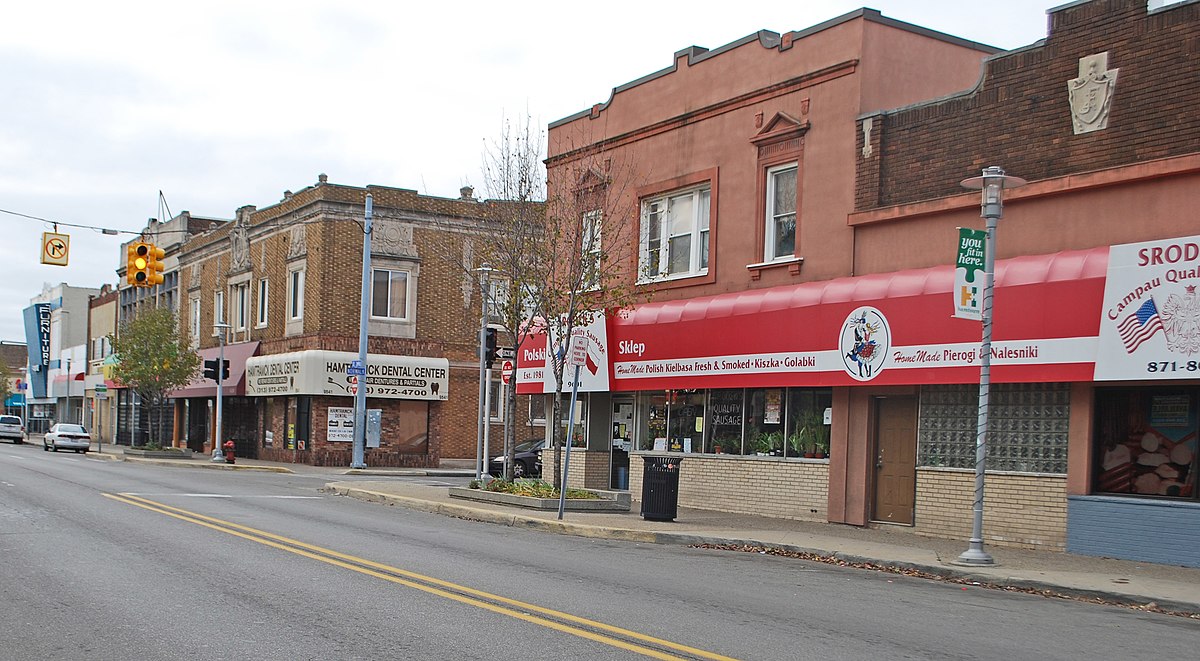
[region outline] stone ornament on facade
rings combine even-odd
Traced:
[[[418,258],[413,239],[413,226],[396,220],[380,219],[374,225],[372,233],[372,251],[384,255],[412,258]]]
[[[237,217],[230,232],[231,244],[231,271],[237,272],[251,269],[248,232],[247,227],[249,223],[250,209],[245,207],[237,209]]]
[[[873,154],[873,148],[871,142],[871,135],[873,128],[873,118],[868,117],[863,120],[862,125],[863,140],[862,155],[864,159],[870,158]]]
[[[1108,69],[1108,51],[1080,58],[1079,63],[1079,77],[1068,82],[1068,90],[1074,133],[1078,135],[1106,128],[1119,69]]]
[[[301,257],[307,254],[306,239],[306,226],[302,224],[291,227],[288,247],[287,259],[291,259]]]

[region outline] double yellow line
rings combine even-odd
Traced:
[[[293,539],[163,504],[133,495],[104,493],[111,499],[328,564],[544,627],[657,659],[707,659],[723,661],[734,661],[733,658],[528,603],[512,599],[306,543]]]

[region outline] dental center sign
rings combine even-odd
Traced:
[[[352,375],[350,369],[358,354],[348,352],[311,350],[291,353],[250,357],[246,365],[246,392],[247,396],[318,395],[354,396],[364,380],[367,397],[443,401],[448,400],[449,364],[447,359],[423,357],[372,354],[368,356],[365,377]]]
[[[1096,380],[1200,379],[1200,235],[1181,238],[1114,246],[1110,249],[1095,375]]]

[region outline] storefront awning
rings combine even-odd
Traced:
[[[245,396],[245,376],[246,361],[257,352],[259,341],[225,345],[223,351],[224,359],[229,361],[229,377],[222,385],[222,396]],[[208,398],[216,396],[216,383],[199,375],[186,387],[169,392],[167,397],[176,398]],[[219,346],[198,351],[203,360],[216,360],[222,352]]]
[[[981,323],[952,317],[953,265],[871,275],[643,305],[614,316],[609,328],[614,391],[703,388],[821,385],[955,383],[978,381]],[[1092,380],[1109,248],[1101,248],[1001,260],[997,265],[991,377],[999,382]]]

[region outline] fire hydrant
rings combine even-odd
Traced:
[[[235,445],[232,440],[228,440],[222,445],[224,457],[227,464],[234,464],[236,459],[235,454]]]

